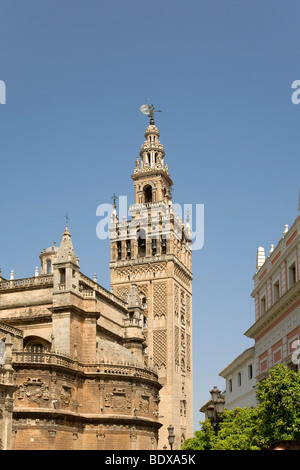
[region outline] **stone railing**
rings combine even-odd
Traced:
[[[128,317],[123,320],[123,323],[125,327],[131,326],[140,327],[141,327],[141,319],[137,318],[132,318]]]
[[[21,351],[13,351],[13,363],[18,365],[23,363],[24,364],[30,363],[31,364],[37,363],[42,364],[54,364],[65,367],[70,368],[75,368],[75,364],[78,364],[75,359],[63,353],[57,352],[55,353],[51,352],[29,350],[25,349]],[[79,366],[76,366],[77,371],[78,370]]]
[[[50,286],[53,285],[53,275],[40,275],[42,276],[37,276],[33,277],[14,280],[0,282],[0,290],[13,289],[21,288],[34,287],[48,285]]]
[[[96,295],[95,291],[91,290],[86,290],[85,292],[85,289],[82,293],[84,298],[95,298],[96,296]]]
[[[102,374],[124,376],[130,376],[143,378],[151,380],[157,380],[157,375],[155,370],[151,368],[142,368],[138,366],[122,364],[98,363],[81,363],[74,358],[59,352],[46,352],[42,351],[34,352],[30,350],[13,351],[13,367],[19,367],[23,364],[38,364],[38,365],[42,364],[57,365],[66,368],[82,372],[86,374]]]
[[[127,307],[127,303],[117,297],[112,293],[100,285],[96,282],[84,275],[84,274],[80,273],[80,281],[89,287],[91,288],[87,290],[82,289],[82,293],[85,298],[91,298],[96,297],[94,293],[92,294],[91,292],[97,292],[106,298],[117,304],[123,308],[123,309]]]
[[[131,376],[149,379],[150,380],[157,380],[157,375],[155,369],[145,368],[141,368],[137,366],[133,366],[120,364],[105,364],[101,363],[99,364],[85,364],[84,368],[86,373],[99,374],[106,374],[124,376]]]

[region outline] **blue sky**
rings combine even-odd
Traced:
[[[204,416],[197,411],[209,398],[209,390],[215,385],[224,390],[224,381],[217,374],[252,342],[243,334],[254,321],[254,307],[250,295],[253,285],[257,246],[264,246],[266,251],[281,238],[285,223],[291,225],[298,214],[300,106],[291,102],[292,81],[300,79],[299,24],[300,4],[295,0],[150,0],[11,0],[1,3],[0,28],[0,79],[6,83],[6,104],[0,106],[1,199],[0,265],[6,278],[13,268],[16,278],[33,276],[41,249],[61,240],[66,212],[71,216],[69,226],[82,271],[91,277],[96,273],[101,284],[109,289],[109,243],[96,237],[96,209],[101,203],[110,203],[112,194],[127,195],[129,202],[133,202],[133,186],[131,177],[148,122],[138,109],[149,98],[162,112],[156,118],[174,185],[173,201],[180,204],[205,204],[205,240],[203,249],[193,252],[194,390],[195,428]]]

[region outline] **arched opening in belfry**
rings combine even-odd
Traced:
[[[144,187],[144,202],[147,203],[151,203],[152,201],[152,187],[149,185],[148,185]]]
[[[141,229],[140,228],[137,232],[138,250],[138,256],[145,256],[146,254],[146,235],[145,230]]]

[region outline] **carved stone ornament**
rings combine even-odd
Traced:
[[[143,413],[147,414],[149,413],[150,403],[150,396],[149,396],[145,394],[143,396],[142,394],[139,404],[139,410]]]
[[[123,412],[127,410],[125,409],[131,409],[131,401],[127,395],[124,388],[114,388],[112,393],[109,393],[105,395],[105,407],[111,407],[112,410],[116,412]]]
[[[71,387],[63,385],[61,388],[60,393],[60,397],[61,403],[65,405],[69,405],[71,398]]]
[[[21,385],[18,390],[17,395],[18,399],[24,399],[25,397],[31,402],[38,403],[42,400],[48,401],[50,398],[49,388],[47,384],[46,384],[40,379],[34,379],[28,378],[28,380]]]

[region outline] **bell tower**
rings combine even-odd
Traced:
[[[165,151],[159,140],[160,134],[154,122],[154,108],[149,112],[150,123],[145,132],[145,140],[135,164],[134,172],[132,176],[135,192],[135,202],[129,209],[131,220],[119,219],[115,203],[110,225],[111,239],[111,286],[113,293],[126,301],[132,285],[136,286],[140,298],[143,311],[143,331],[147,346],[145,358],[147,365],[156,368],[162,388],[160,392],[159,417],[163,426],[159,432],[159,450],[166,446],[169,450],[168,429],[170,425],[174,428],[175,442],[172,449],[179,449],[184,440],[193,436],[193,390],[192,367],[192,269],[191,231],[188,223],[184,224],[182,218],[175,213],[172,202],[171,190],[173,183],[169,173],[168,165],[164,161]]]
[[[141,148],[140,155],[140,159],[137,157],[136,164],[132,178],[134,182],[135,190],[135,204],[144,204],[148,205],[154,203],[163,203],[168,204],[171,199],[171,188],[173,183],[169,175],[168,165],[164,163],[165,151],[159,140],[160,135],[158,129],[154,124],[150,124],[147,128],[145,134],[145,141]]]

